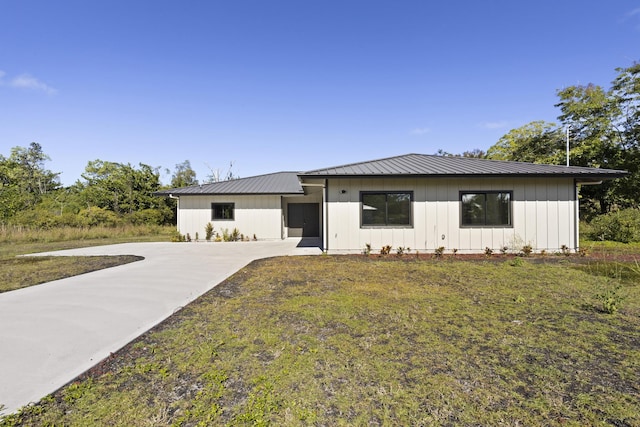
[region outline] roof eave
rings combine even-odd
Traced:
[[[628,173],[622,172],[614,174],[605,173],[599,174],[561,173],[504,173],[500,174],[492,173],[463,174],[459,173],[451,174],[315,174],[309,175],[301,174],[300,177],[309,179],[313,178],[330,179],[347,179],[354,178],[358,179],[367,178],[563,178],[590,181],[610,180],[624,177]]]
[[[198,193],[194,192],[165,191],[153,192],[152,195],[157,196],[161,196],[166,197],[173,196],[177,197],[184,196],[244,196],[271,195],[289,196],[300,195],[304,195],[304,191],[294,192],[246,192],[242,193],[238,192],[220,192],[216,193],[212,192],[202,192]]]

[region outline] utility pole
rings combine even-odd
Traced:
[[[570,142],[569,144],[570,134],[570,126],[567,126],[566,133],[566,165],[567,167],[570,165],[569,158]]]

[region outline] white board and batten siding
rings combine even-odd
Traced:
[[[483,252],[487,247],[496,251],[506,246],[510,251],[519,251],[524,245],[531,245],[534,250],[559,251],[564,245],[572,249],[577,248],[577,237],[575,187],[573,179],[567,178],[522,179],[478,178],[474,179],[456,178],[353,178],[349,179],[330,179],[328,183],[327,212],[328,235],[327,240],[329,250],[361,250],[369,243],[374,251],[386,245],[409,248],[413,250],[431,251],[443,246],[447,253],[456,248],[460,253]],[[361,227],[361,191],[412,191],[414,200],[412,206],[412,226],[403,228],[371,227]],[[512,191],[512,227],[461,227],[460,191]]]
[[[251,238],[255,235],[259,239],[281,239],[283,231],[282,202],[280,195],[244,195],[222,196],[201,196],[195,196],[181,197],[179,201],[178,218],[178,230],[185,236],[188,232],[193,239],[196,231],[202,241],[205,237],[205,225],[211,221],[215,232],[222,235],[222,229],[227,229],[231,232],[236,227],[240,233]],[[234,220],[212,220],[212,203],[234,203]]]

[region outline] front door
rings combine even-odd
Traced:
[[[319,203],[290,203],[288,206],[288,237],[320,237],[319,216]]]

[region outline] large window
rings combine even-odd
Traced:
[[[234,203],[212,203],[212,220],[234,220]]]
[[[362,226],[412,226],[411,204],[413,196],[413,192],[363,192],[361,195],[361,209]]]
[[[512,193],[503,191],[499,192],[461,192],[461,225],[465,227],[480,227],[484,226],[495,227],[508,227],[512,226],[511,204]]]

